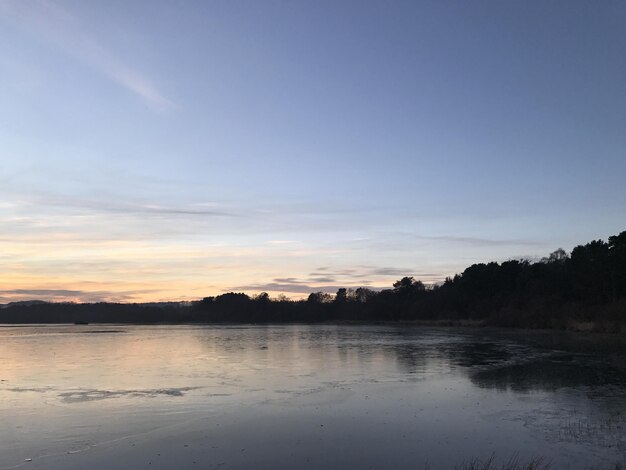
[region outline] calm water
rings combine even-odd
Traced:
[[[626,460],[626,352],[618,339],[539,333],[376,326],[87,326],[0,327],[0,468],[243,468],[423,468],[427,461],[433,469],[449,468],[473,457],[487,458],[494,453],[499,462],[518,454],[521,461],[542,455],[558,468],[598,468]]]

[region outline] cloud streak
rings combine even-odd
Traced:
[[[361,287],[367,287],[374,290],[380,290],[392,287],[371,286],[372,282],[368,281],[360,280],[358,285],[354,285],[353,281],[343,282],[329,275],[325,277],[310,277],[305,279],[301,279],[292,277],[282,278],[274,278],[271,282],[263,283],[256,283],[245,285],[240,285],[223,291],[246,291],[259,292],[263,291],[298,294],[307,294],[313,292],[317,292],[336,293],[339,288],[346,287],[354,289]],[[353,276],[353,278],[365,276]]]
[[[128,302],[136,300],[136,295],[152,292],[152,290],[124,291],[117,291],[117,292],[105,290],[91,291],[68,289],[21,289],[16,289],[0,290],[0,302],[9,302],[29,300],[38,300],[62,302],[66,301],[87,302],[91,303],[98,302]]]
[[[89,213],[109,213],[135,215],[174,216],[209,216],[236,217],[238,214],[217,209],[213,206],[205,207],[200,205],[188,204],[184,206],[168,206],[160,204],[151,204],[139,202],[120,202],[103,200],[87,199],[40,193],[39,195],[17,195],[19,201],[12,204],[15,206],[27,204],[36,206],[85,211]]]
[[[43,37],[46,42],[55,44],[61,51],[78,59],[91,67],[140,98],[153,109],[160,111],[165,111],[175,107],[174,103],[162,94],[151,80],[119,58],[87,31],[87,28],[80,19],[71,12],[52,1],[46,0],[27,2],[16,0],[8,0],[0,4],[0,14],[16,19],[20,25],[34,33]]]
[[[270,283],[258,284],[253,284],[234,287],[232,290],[237,291],[264,291],[279,292],[299,294],[305,294],[313,292],[318,292],[320,291],[330,293],[334,293],[342,286],[336,285],[315,286],[299,283],[291,283],[269,282]]]
[[[340,269],[334,270],[329,267],[325,267],[319,268],[315,271],[310,273],[309,281],[316,282],[336,282],[337,278],[351,279],[358,278],[369,278],[392,277],[398,278],[406,276],[411,276],[429,282],[440,280],[443,278],[441,273],[417,271],[413,268],[404,268],[377,266],[360,265],[355,268]]]
[[[542,244],[534,240],[520,239],[492,239],[477,237],[451,236],[447,235],[438,236],[434,236],[412,235],[416,239],[430,241],[438,241],[463,244],[474,246],[509,246],[513,245],[520,246],[539,246]]]

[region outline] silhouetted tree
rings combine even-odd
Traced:
[[[543,257],[542,262],[547,263],[564,263],[569,257],[566,251],[561,248],[560,248],[549,254],[548,258],[544,258]]]
[[[319,291],[321,292],[314,292],[309,295],[307,299],[308,304],[309,303],[328,303],[332,301],[332,298],[330,294],[323,292]]]
[[[626,230],[617,235],[608,238],[608,245],[611,285],[612,299],[614,303],[619,297],[626,297]]]
[[[347,289],[345,288],[339,288],[336,294],[334,302],[339,303],[343,303],[347,302],[348,296]]]
[[[538,262],[532,263],[527,260],[514,260],[476,264],[430,288],[411,277],[404,277],[393,284],[393,288],[377,291],[364,287],[353,289],[339,288],[334,297],[324,292],[312,292],[305,301],[292,301],[280,294],[274,301],[265,291],[251,299],[247,294],[231,292],[190,303],[119,304],[112,303],[76,304],[72,303],[18,302],[0,306],[0,323],[60,323],[77,321],[110,323],[247,322],[312,322],[332,320],[387,321],[435,319],[477,319],[494,325],[536,327],[566,327],[571,320],[584,320],[606,325],[608,331],[619,331],[626,322],[626,230],[605,240],[596,240],[575,247],[570,255],[560,248]]]

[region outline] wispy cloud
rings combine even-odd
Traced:
[[[433,236],[413,235],[413,237],[420,240],[433,241],[438,241],[463,244],[474,246],[539,246],[543,243],[534,240],[524,239],[494,239],[477,237],[463,236],[453,236],[449,235]]]
[[[19,193],[14,196],[16,200],[11,203],[16,206],[26,205],[83,211],[87,213],[120,213],[132,215],[156,215],[173,216],[178,215],[235,217],[235,213],[218,209],[216,204],[209,207],[193,204],[180,205],[176,206],[150,203],[139,201],[120,202],[115,200],[95,199],[87,199],[42,192],[29,195]]]
[[[153,290],[127,291],[92,291],[65,289],[10,289],[8,290],[0,290],[0,301],[4,302],[8,302],[28,300],[61,301],[90,302],[127,302],[135,300],[138,294],[143,294],[151,292]]]
[[[299,283],[290,283],[270,282],[268,283],[252,284],[234,287],[234,288],[226,290],[243,291],[264,291],[288,293],[303,294],[320,291],[330,293],[335,293],[341,286],[330,285],[322,286],[316,286]]]
[[[312,277],[311,280],[312,282],[321,283],[329,283],[336,282],[336,280],[332,277]]]
[[[4,0],[0,5],[0,15],[7,16],[16,21],[23,27],[42,37],[48,43],[54,43],[62,52],[75,57],[139,97],[152,108],[163,112],[174,107],[174,103],[162,94],[153,82],[143,74],[126,63],[89,32],[87,26],[73,13],[55,2],[48,0],[27,1],[13,0]]]
[[[262,291],[275,292],[298,294],[306,294],[320,291],[330,293],[335,293],[339,288],[344,287],[356,288],[366,286],[375,290],[381,290],[392,286],[372,286],[373,282],[360,279],[356,284],[354,275],[352,279],[339,280],[329,275],[325,277],[319,277],[297,278],[292,277],[282,278],[274,278],[272,281],[264,283],[255,283],[236,286],[223,291],[235,290],[236,291],[247,291],[258,292]]]
[[[412,269],[389,267],[375,267],[373,268],[369,268],[369,273],[373,275],[388,276],[405,276],[414,271]]]
[[[352,284],[358,278],[360,284],[368,284],[371,282],[363,279],[371,279],[380,284],[383,280],[387,281],[391,278],[398,279],[405,276],[411,276],[426,283],[432,283],[441,281],[445,277],[442,273],[418,270],[414,268],[404,267],[373,266],[365,265],[359,265],[352,268],[334,269],[329,267],[317,268],[317,271],[311,272],[309,277],[305,282],[328,282]]]
[[[79,295],[83,292],[78,290],[54,289],[15,289],[11,290],[4,290],[0,291],[0,294],[6,295],[9,294],[25,295],[40,296],[65,296],[63,297],[71,296],[75,296]]]

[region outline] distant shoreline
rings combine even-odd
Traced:
[[[485,326],[611,333],[626,333],[626,230],[604,241],[597,240],[575,247],[570,254],[559,248],[541,261],[516,260],[475,264],[441,284],[428,286],[412,277],[403,277],[393,284],[392,288],[378,291],[366,287],[338,288],[334,295],[322,291],[310,293],[307,299],[294,301],[282,296],[273,299],[265,292],[252,296],[239,292],[230,292],[196,301],[134,303],[52,303],[39,300],[23,301],[0,305],[0,323],[16,324],[33,323],[126,323],[130,324],[187,323],[219,324],[224,323],[313,323],[336,322],[385,323],[445,326]]]

